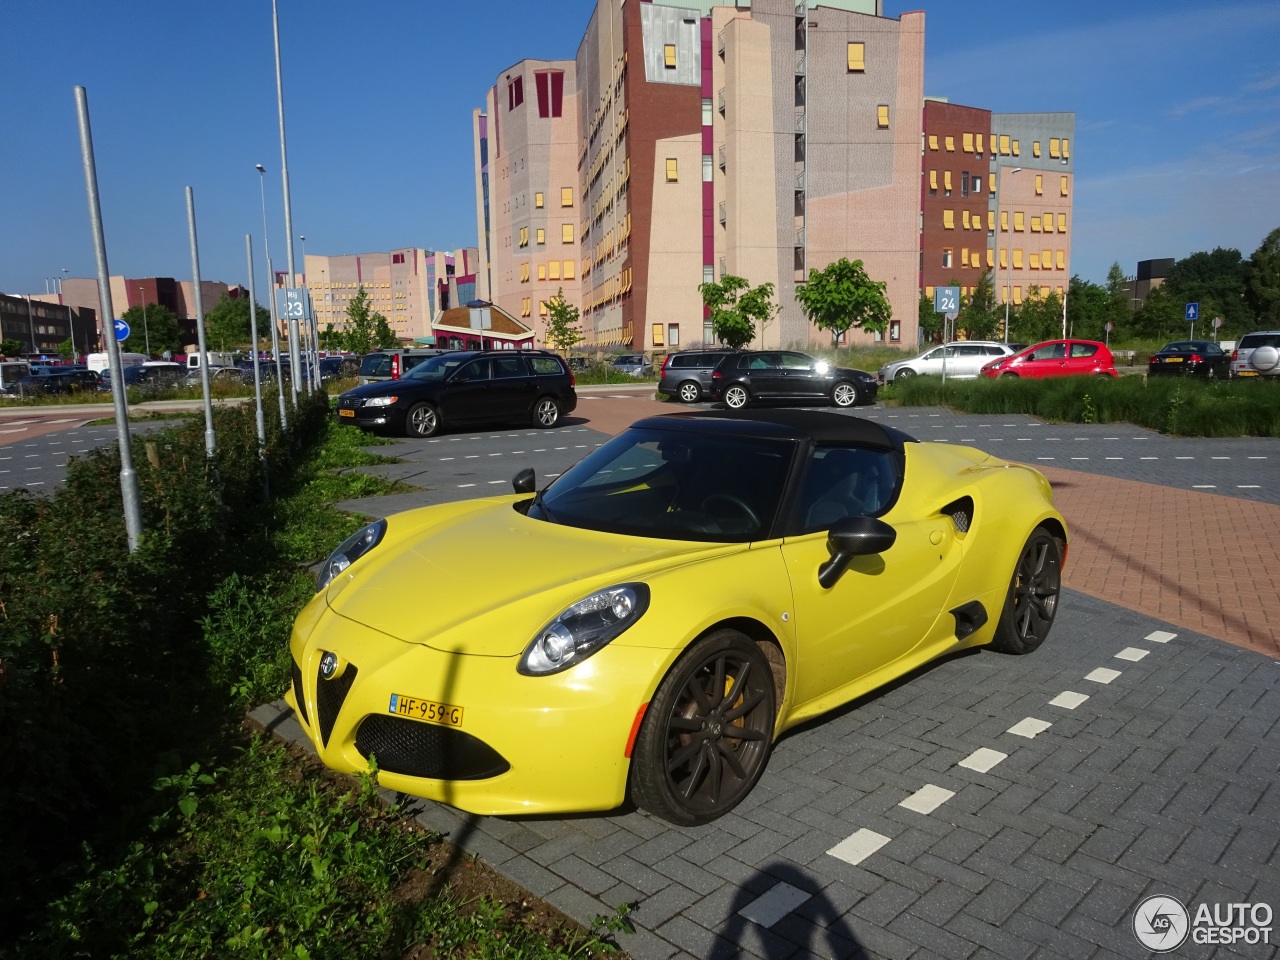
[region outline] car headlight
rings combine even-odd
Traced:
[[[517,669],[524,675],[547,675],[566,669],[582,661],[621,634],[639,619],[647,609],[650,595],[647,585],[640,583],[626,583],[600,590],[570,606],[539,631],[522,656]]]
[[[386,519],[381,519],[364,527],[342,542],[334,552],[329,556],[321,567],[317,580],[316,591],[320,593],[339,574],[354,562],[379,544],[386,532],[387,524]]]
[[[367,399],[364,404],[365,407],[380,407],[393,405],[398,398],[395,396],[378,396]]]

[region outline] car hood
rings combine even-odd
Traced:
[[[518,656],[543,626],[572,604],[601,588],[667,573],[674,566],[749,549],[750,544],[721,544],[651,539],[599,532],[528,518],[513,507],[529,495],[515,495],[425,508],[389,517],[387,532],[381,544],[333,580],[326,592],[331,611],[406,642],[419,643],[448,652],[505,657]]]
[[[405,379],[377,381],[355,387],[341,394],[341,398],[350,398],[365,399],[378,396],[393,395],[406,387]]]

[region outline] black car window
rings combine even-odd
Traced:
[[[984,349],[976,345],[961,345],[956,348],[957,355],[961,357],[974,357],[984,355]]]
[[[697,365],[699,358],[694,355],[673,355],[669,364],[670,367],[679,368],[692,367]]]
[[[491,379],[491,361],[487,358],[479,358],[462,365],[451,381],[456,383],[481,381]]]
[[[816,362],[812,357],[799,353],[783,352],[779,358],[780,366],[785,369],[804,370],[811,370],[815,368]]]
[[[525,364],[524,358],[517,356],[510,357],[496,357],[491,360],[494,379],[515,378],[528,376],[529,372]]]
[[[1094,356],[1098,350],[1097,344],[1075,342],[1071,344],[1071,352],[1070,356],[1073,358],[1086,358]]]
[[[1041,347],[1027,356],[1028,360],[1034,361],[1056,359],[1061,359],[1065,357],[1065,344],[1061,342],[1056,342]]]
[[[546,356],[533,356],[528,358],[534,372],[539,375],[562,375],[564,372],[559,360],[554,357]]]
[[[1002,356],[1006,354],[1005,350],[998,346],[989,345],[982,348],[983,353],[988,356]]]
[[[779,367],[778,354],[757,354],[749,357],[748,369],[755,370],[775,369]]]
[[[884,512],[893,501],[898,479],[894,457],[891,452],[858,447],[817,447],[812,451],[795,510],[800,534],[828,529],[841,518],[857,516],[876,516]]]
[[[366,377],[379,376],[389,377],[391,372],[391,357],[387,354],[369,354],[362,359],[359,371],[360,376]]]
[[[1280,334],[1264,333],[1251,333],[1244,336],[1241,340],[1238,345],[1240,349],[1254,349],[1266,346],[1280,347]]]
[[[468,354],[441,354],[426,358],[409,372],[405,378],[412,380],[438,381],[443,379],[470,358]]]
[[[433,355],[423,355],[405,354],[401,356],[402,366],[402,370],[406,372],[412,369],[428,359]]]

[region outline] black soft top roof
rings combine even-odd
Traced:
[[[858,445],[889,450],[900,449],[903,443],[916,442],[914,437],[900,431],[862,418],[832,412],[781,408],[783,409],[739,411],[718,410],[650,417],[636,422],[633,426],[638,428],[723,433],[737,435],[797,440],[808,439],[819,445]]]

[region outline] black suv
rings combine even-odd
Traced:
[[[741,409],[758,400],[788,400],[809,401],[825,399],[840,407],[874,403],[878,390],[877,376],[861,370],[835,367],[828,362],[794,351],[749,351],[731,355],[720,362],[713,372],[709,394],[712,399],[722,399],[729,409]]]
[[[658,392],[664,396],[674,396],[686,403],[694,403],[702,400],[711,387],[712,372],[722,359],[736,352],[726,349],[677,352],[667,355],[662,362]]]
[[[576,409],[575,379],[559,355],[545,351],[525,350],[517,351],[451,351],[427,358],[398,379],[361,385],[338,396],[338,420],[369,430],[400,430],[412,437],[430,437],[444,428],[471,423],[526,421],[539,428],[555,427],[561,416]]]

